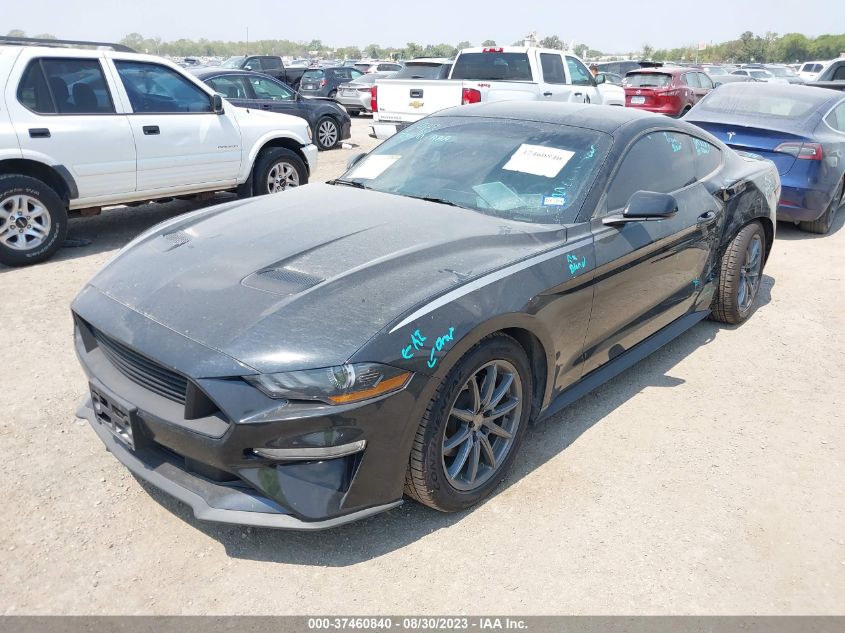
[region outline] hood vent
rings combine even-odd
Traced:
[[[167,250],[171,250],[188,243],[191,241],[191,237],[185,232],[180,230],[175,232],[166,234],[162,236],[168,245]]]
[[[243,285],[260,290],[282,295],[294,295],[302,292],[325,281],[323,278],[285,266],[281,267],[269,268],[254,273],[243,280]]]

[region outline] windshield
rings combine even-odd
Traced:
[[[724,68],[716,67],[704,67],[705,72],[712,76],[721,76],[729,74]]]
[[[761,70],[751,70],[749,72],[750,76],[756,79],[768,79],[773,77],[773,75],[767,71]]]
[[[790,69],[783,67],[772,67],[768,69],[770,73],[778,77],[792,77],[796,74]]]
[[[437,116],[422,120],[391,137],[345,174],[341,181],[377,191],[411,197],[432,199],[488,214],[531,223],[569,223],[574,221],[611,144],[611,137],[601,132],[563,125],[487,118]]]
[[[475,80],[533,81],[527,53],[507,53],[483,52],[481,53],[460,53],[455,63],[451,79]]]
[[[241,64],[245,60],[245,56],[233,56],[225,60],[221,65],[222,67],[227,68],[240,68]]]
[[[661,87],[668,86],[672,80],[672,76],[668,74],[650,73],[643,73],[631,72],[626,75],[624,82],[626,86],[633,87]]]
[[[310,79],[311,80],[319,79],[323,78],[325,74],[323,70],[316,69],[314,70],[307,70],[304,74],[303,72],[302,80]]]

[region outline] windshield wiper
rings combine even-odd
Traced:
[[[399,194],[406,197],[442,204],[459,208],[471,210],[476,210],[474,209],[454,202],[446,199],[436,197],[424,196],[416,196],[405,194]]]
[[[332,185],[341,185],[353,187],[361,189],[372,189],[362,183],[348,180],[340,179],[335,179],[333,180],[327,181],[327,184]]]

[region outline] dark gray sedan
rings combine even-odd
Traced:
[[[76,349],[90,384],[90,396],[80,411],[110,452],[138,477],[189,504],[200,519],[283,528],[312,529],[334,526],[397,506],[405,495],[440,511],[461,511],[489,497],[516,462],[531,419],[545,419],[706,318],[737,324],[751,316],[773,239],[779,180],[772,162],[738,154],[706,132],[685,122],[623,108],[580,104],[500,102],[450,108],[415,123],[356,161],[342,178],[260,198],[233,202],[169,220],[136,238],[87,284],[73,303]]]
[[[278,112],[304,118],[310,125],[314,142],[322,150],[330,149],[338,146],[351,135],[351,120],[347,112],[331,99],[306,99],[282,82],[262,73],[218,68],[202,68],[190,71],[236,106]]]

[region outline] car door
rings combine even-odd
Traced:
[[[302,104],[297,100],[297,95],[293,90],[279,82],[266,77],[254,75],[243,77],[252,93],[253,104],[264,110],[288,114],[305,118]]]
[[[541,100],[568,102],[584,102],[584,90],[576,90],[568,83],[562,54],[557,53],[537,52],[541,76],[539,84],[541,93]]]
[[[706,73],[702,72],[698,72],[697,74],[699,86],[700,86],[698,90],[696,90],[696,96],[697,94],[696,102],[705,96],[714,88],[714,84],[712,80]]]
[[[228,101],[238,107],[254,107],[257,105],[253,101],[253,97],[248,87],[248,83],[245,79],[245,75],[238,73],[231,73],[206,79],[203,81],[209,86]]]
[[[717,173],[722,160],[718,148],[699,139],[671,130],[654,130],[641,135],[629,148],[612,178],[599,211],[590,222],[594,237],[597,279],[592,312],[585,345],[584,375],[597,368],[671,323],[691,310],[713,271],[718,233],[724,220],[724,206],[701,182],[704,172]],[[640,190],[673,194],[678,204],[677,214],[659,221],[638,221],[610,225],[603,223],[606,217],[621,213],[633,193]]]
[[[593,101],[601,103],[593,76],[584,64],[574,57],[567,55],[566,61],[571,83],[576,89],[573,96],[578,97],[581,91],[582,101],[588,103]]]
[[[62,57],[47,51],[26,49],[17,62],[21,70],[20,81],[9,81],[6,85],[6,103],[24,156],[59,164],[68,169],[78,189],[78,198],[72,205],[96,204],[101,200],[122,198],[136,190],[136,150],[130,123],[113,94],[114,88],[104,70],[101,57]]]
[[[688,72],[681,75],[681,83],[685,88],[688,104],[695,104],[703,94],[699,81],[697,72]]]
[[[114,59],[114,67],[132,111],[129,117],[137,149],[137,191],[164,191],[196,190],[206,187],[220,189],[235,185],[241,162],[241,144],[240,131],[233,116],[213,112],[211,95],[174,69],[155,62],[118,59]]]

